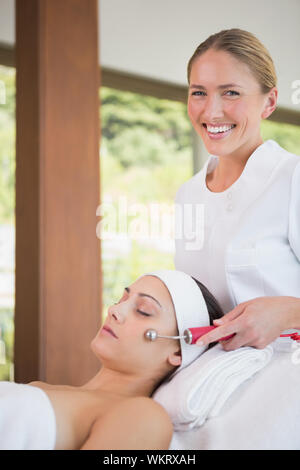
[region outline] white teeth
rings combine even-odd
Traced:
[[[214,127],[207,125],[207,128],[208,132],[215,133],[224,132],[233,128],[235,125],[228,126]]]

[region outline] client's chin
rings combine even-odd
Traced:
[[[97,358],[101,360],[105,358],[107,356],[109,356],[109,349],[110,349],[106,343],[107,343],[105,340],[105,336],[101,333],[102,329],[103,328],[101,328],[95,337],[91,342],[90,344],[90,348]]]

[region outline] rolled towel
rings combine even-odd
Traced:
[[[258,349],[250,347],[244,347],[226,352],[219,343],[197,359],[191,364],[174,375],[170,380],[163,383],[154,393],[152,398],[164,407],[172,420],[175,431],[187,431],[204,424],[207,419],[218,415],[226,401],[239,386],[268,364],[273,354],[273,349],[271,345],[263,349]]]

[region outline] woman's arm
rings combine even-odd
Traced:
[[[135,397],[124,400],[113,407],[100,418],[96,420],[92,428],[89,436],[81,448],[81,450],[159,450],[164,450],[168,449],[172,438],[173,430],[172,423],[167,413],[162,406],[150,398],[146,397]]]

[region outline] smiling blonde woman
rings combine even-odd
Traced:
[[[284,330],[299,328],[300,324],[300,158],[284,149],[274,140],[263,141],[260,130],[261,121],[268,118],[276,109],[278,93],[276,72],[273,61],[266,47],[251,33],[234,27],[212,35],[197,47],[188,64],[188,113],[193,126],[205,145],[209,156],[202,169],[179,188],[175,201],[178,207],[201,205],[204,214],[202,224],[197,224],[193,218],[196,211],[190,211],[184,222],[189,227],[199,227],[204,232],[196,237],[204,241],[201,248],[192,249],[183,236],[176,239],[175,267],[188,273],[203,282],[216,298],[227,315],[218,323],[221,327],[200,339],[204,345],[231,334],[236,335],[223,346],[228,351],[245,345],[262,348],[274,340]],[[189,233],[181,227],[176,233]],[[175,225],[183,224],[179,217]]]

